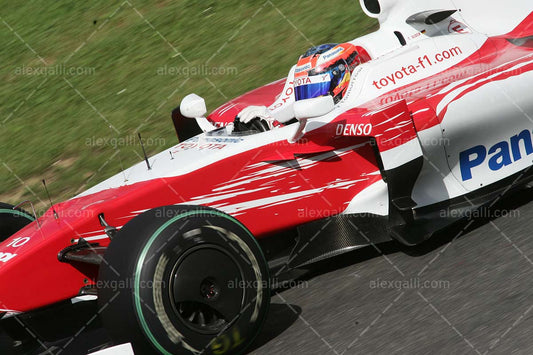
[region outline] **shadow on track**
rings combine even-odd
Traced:
[[[247,350],[247,352],[251,352],[259,348],[277,337],[284,332],[297,321],[302,311],[300,307],[292,304],[291,305],[275,303],[270,304],[270,310],[262,330],[252,344]]]
[[[470,220],[466,218],[434,234],[431,238],[419,245],[414,247],[408,247],[394,241],[379,244],[375,246],[369,246],[343,254],[333,258],[321,261],[309,266],[309,271],[302,276],[299,280],[309,280],[316,276],[331,272],[337,270],[384,255],[402,252],[412,257],[422,256],[432,252],[440,248],[454,240],[463,237],[472,231],[498,218],[482,217],[478,218],[473,218],[474,222],[469,225]],[[487,211],[486,215],[492,215],[491,212],[498,211],[501,216],[503,212],[509,212],[517,209],[533,200],[533,188],[513,191],[508,193],[496,203]]]

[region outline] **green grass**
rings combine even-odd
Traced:
[[[75,2],[34,0],[25,2],[3,1],[0,11],[0,42],[3,48],[0,54],[0,131],[0,201],[16,203],[26,199],[36,201],[45,197],[39,181],[46,178],[52,197],[57,201],[66,199],[116,173],[139,160],[140,146],[131,143],[139,126],[143,137],[155,143],[147,146],[148,153],[153,154],[177,143],[169,115],[184,95],[194,92],[204,97],[210,111],[232,98],[257,87],[285,76],[300,54],[313,44],[347,41],[374,30],[378,24],[364,16],[356,0],[310,1],[201,1],[197,0],[112,2],[106,1]],[[208,64],[231,71],[231,75],[157,75],[165,67],[176,67],[183,71],[203,65],[218,51]],[[22,68],[53,68],[66,62],[65,66],[88,71],[79,75],[37,74],[21,74]],[[116,148],[102,142],[119,138],[124,139],[124,143]]]

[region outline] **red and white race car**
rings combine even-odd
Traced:
[[[74,198],[55,205],[39,219],[13,206],[0,205],[0,301],[1,323],[16,340],[24,340],[25,329],[19,326],[73,302],[97,299],[99,316],[115,343],[132,343],[135,353],[188,354],[204,353],[223,354],[240,352],[253,341],[268,311],[271,280],[286,272],[364,246],[395,240],[410,247],[422,243],[436,232],[508,191],[528,184],[532,180],[533,136],[533,5],[528,0],[508,2],[498,21],[486,18],[478,11],[486,2],[449,0],[412,1],[360,0],[365,13],[380,20],[380,30],[350,42],[366,51],[370,59],[355,67],[342,99],[335,103],[322,97],[292,102],[294,119],[271,129],[257,120],[245,124],[234,118],[249,105],[283,104],[295,93],[293,80],[280,80],[229,102],[206,117],[205,101],[196,95],[186,96],[172,115],[180,143],[97,185]]]

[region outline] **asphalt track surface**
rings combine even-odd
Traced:
[[[316,265],[324,271],[311,276],[306,283],[283,292],[273,298],[272,311],[261,336],[265,345],[257,344],[253,354],[513,354],[533,354],[533,201],[533,191],[528,190],[512,194],[495,206],[493,213],[507,216],[494,219],[473,219],[471,223],[467,220],[443,232],[421,248],[415,256],[409,256],[394,244],[377,246],[381,251],[371,247]],[[416,287],[418,278],[421,286]]]
[[[494,212],[504,216],[497,218],[476,218],[471,221],[467,220],[441,233],[417,250],[404,249],[393,243],[364,248],[321,263],[293,287],[273,295],[271,309],[264,328],[249,351],[253,354],[508,354],[533,354],[533,189],[510,194],[494,207]],[[64,349],[62,344],[47,353],[86,354],[84,350],[106,341],[105,333],[100,328],[82,332]]]

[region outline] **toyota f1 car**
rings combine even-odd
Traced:
[[[322,97],[294,102],[294,119],[271,129],[256,119],[246,124],[234,119],[243,108],[252,105],[267,105],[293,96],[295,83],[283,79],[232,100],[206,117],[205,101],[194,94],[185,97],[172,116],[180,143],[64,202],[55,205],[40,218],[8,205],[0,205],[0,309],[3,327],[16,339],[22,341],[27,330],[21,328],[45,312],[82,300],[97,298],[97,313],[115,343],[131,343],[136,353],[187,354],[207,353],[220,354],[243,352],[258,332],[268,311],[271,277],[364,246],[393,240],[412,247],[512,188],[522,187],[530,182],[533,153],[533,8],[528,0],[503,3],[500,21],[486,21],[478,10],[485,5],[480,1],[438,0],[423,1],[361,0],[364,13],[379,20],[381,29],[352,42],[366,51],[371,59],[355,68],[343,99],[335,104]],[[45,338],[35,326],[34,335]]]

